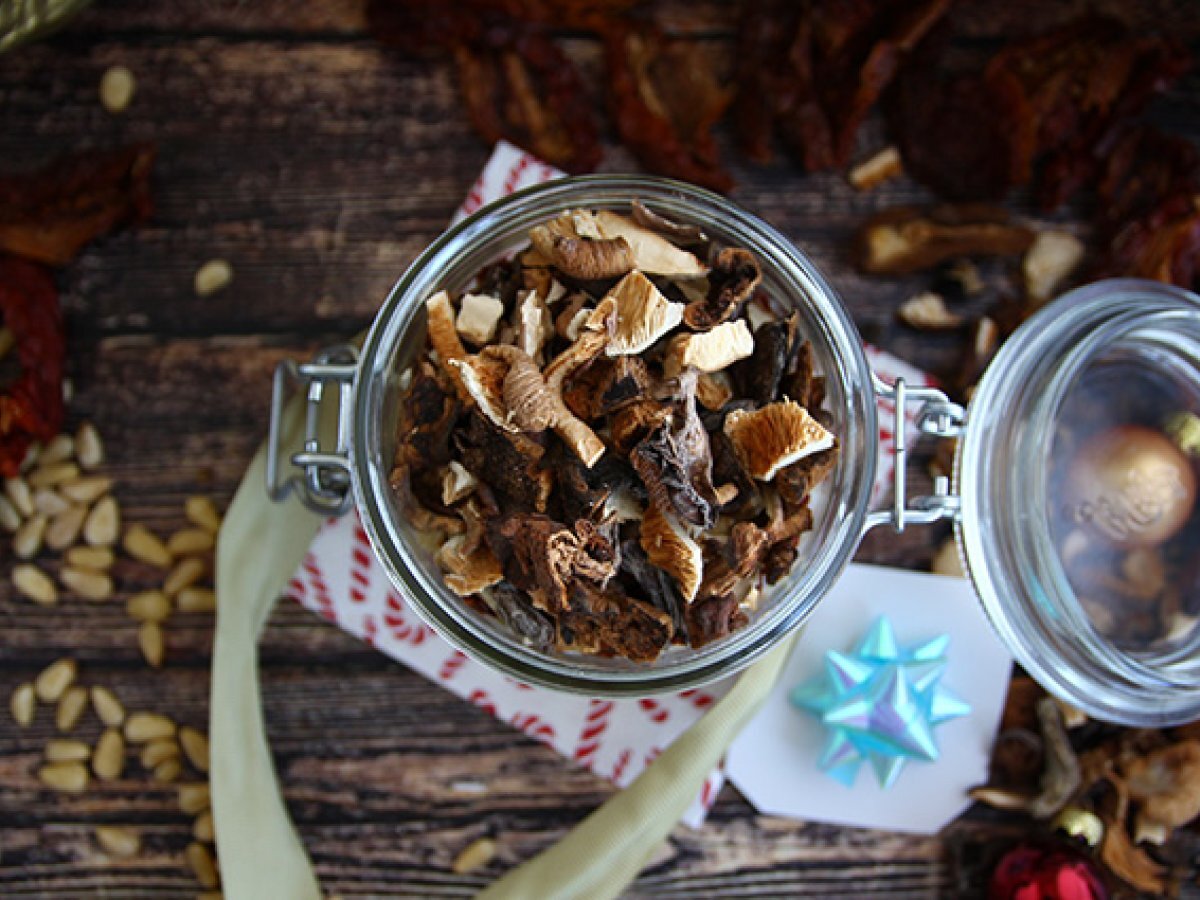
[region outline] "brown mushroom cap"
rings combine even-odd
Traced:
[[[782,469],[809,455],[834,447],[834,436],[809,415],[806,409],[793,401],[785,400],[770,404],[756,411],[733,410],[725,419],[724,431],[745,471],[760,481],[770,481]]]
[[[568,211],[551,220],[530,230],[530,239],[534,249],[566,275],[585,280],[592,280],[618,277],[632,270],[635,264],[632,248],[624,238],[606,239],[601,237],[586,213]]]

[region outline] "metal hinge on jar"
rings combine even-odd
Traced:
[[[897,532],[902,532],[908,524],[929,524],[944,518],[955,518],[960,508],[959,496],[951,493],[949,478],[943,475],[935,477],[932,493],[908,499],[907,494],[907,433],[905,412],[909,404],[920,404],[915,416],[920,432],[942,438],[958,438],[966,415],[963,407],[950,401],[944,392],[935,388],[909,386],[903,378],[897,378],[894,384],[888,384],[873,375],[874,389],[878,398],[891,401],[893,408],[893,495],[891,508],[869,512],[864,524],[864,533],[880,525],[889,525]]]
[[[323,350],[309,363],[300,364],[288,359],[277,366],[274,378],[266,466],[267,493],[274,502],[282,501],[295,491],[306,507],[322,515],[337,516],[347,512],[353,503],[349,455],[351,428],[351,396],[357,371],[358,351],[354,346],[342,345]],[[299,471],[286,476],[281,473],[285,425],[285,408],[290,389],[293,385],[305,389],[304,441],[301,450],[290,455],[290,464]],[[320,437],[323,399],[328,386],[337,386],[337,430],[336,447],[332,451],[322,449]]]

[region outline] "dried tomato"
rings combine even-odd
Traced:
[[[652,29],[635,30],[624,25],[609,27],[603,35],[613,117],[622,141],[647,169],[724,192],[732,190],[733,180],[721,165],[712,129],[730,103],[733,95],[719,84],[711,63],[703,58],[703,48],[691,41],[671,41]]]
[[[0,475],[15,476],[29,446],[34,441],[48,441],[60,431],[64,415],[62,388],[65,342],[57,294],[50,273],[42,267],[20,259],[0,256],[0,308],[5,326],[14,336],[21,372],[0,396]]]
[[[92,239],[120,225],[145,219],[151,211],[149,176],[155,155],[155,149],[146,143],[106,152],[88,151],[63,157],[36,173],[0,178],[0,250],[53,266],[66,265]]]

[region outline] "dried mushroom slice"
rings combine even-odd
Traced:
[[[533,359],[538,359],[544,346],[553,334],[553,324],[545,301],[537,290],[528,290],[518,304],[516,316],[517,334],[516,346]]]
[[[684,314],[684,320],[689,327],[699,330],[707,330],[727,321],[735,316],[745,302],[751,298],[761,282],[761,270],[753,254],[742,248],[726,248],[719,253],[709,276],[709,287],[706,298],[689,303]]]
[[[472,398],[462,381],[459,371],[448,364],[453,360],[465,359],[469,354],[459,338],[455,320],[455,313],[449,294],[443,290],[426,299],[428,338],[439,362],[451,376],[462,399],[469,402]]]
[[[459,430],[457,437],[460,461],[479,481],[488,486],[507,512],[532,511],[545,512],[553,485],[553,475],[541,465],[545,451],[543,446],[529,436],[500,429],[479,412],[473,412],[467,416],[466,427]]]
[[[670,642],[674,632],[670,615],[647,603],[627,596],[617,589],[601,589],[586,581],[577,581],[572,584],[569,606],[559,617],[559,641],[562,649],[593,654],[618,655],[636,662],[653,662]]]
[[[530,239],[534,249],[565,275],[584,280],[594,280],[621,277],[636,267],[633,250],[625,238],[606,239],[602,237],[587,213],[568,211],[530,231]]]
[[[670,574],[675,581],[684,600],[690,603],[696,596],[702,579],[703,569],[703,550],[671,512],[665,512],[652,503],[642,521],[640,544],[650,562]]]
[[[465,551],[466,536],[456,535],[447,540],[437,554],[436,560],[443,572],[443,580],[450,589],[460,596],[469,596],[495,584],[503,579],[504,574],[499,561],[486,545],[480,544],[469,552]]]
[[[1200,740],[1185,740],[1134,759],[1123,767],[1127,786],[1131,797],[1140,803],[1140,816],[1145,820],[1174,828],[1188,823],[1200,816]]]
[[[495,352],[500,348],[486,347],[480,354],[447,360],[451,370],[457,373],[459,381],[469,397],[489,420],[498,427],[510,431],[519,431],[519,427],[510,419],[504,399],[503,388],[511,364],[502,354]]]
[[[779,471],[810,455],[831,449],[834,445],[835,437],[812,417],[805,408],[790,399],[770,404],[757,411],[734,410],[726,418],[724,429],[741,464],[751,476],[761,481],[771,481]]]
[[[681,323],[685,307],[681,304],[668,301],[653,283],[638,270],[625,276],[610,292],[609,297],[616,302],[617,318],[616,329],[606,351],[609,356],[634,355],[642,353]]]
[[[499,298],[489,295],[468,293],[461,298],[459,312],[455,323],[458,334],[465,340],[476,346],[485,346],[495,338],[498,326],[504,313],[504,304]]]
[[[754,349],[754,339],[744,320],[739,319],[715,327],[706,332],[678,335],[669,342],[663,362],[664,375],[669,378],[674,377],[689,366],[703,372],[714,372],[722,370],[739,360],[750,356]]]
[[[534,606],[552,614],[568,611],[571,584],[580,578],[603,587],[615,575],[618,563],[616,548],[598,532],[595,525],[587,520],[576,520],[573,530],[543,515],[525,514],[508,517],[499,527],[499,534],[510,543],[514,569],[508,573],[517,586],[527,585]]]
[[[642,226],[634,220],[608,210],[600,210],[595,215],[595,225],[600,235],[606,239],[624,239],[632,249],[635,268],[645,273],[674,277],[694,277],[706,275],[708,269],[695,255],[677,246],[654,231]]]

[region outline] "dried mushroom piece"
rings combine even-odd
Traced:
[[[600,534],[593,523],[587,520],[577,520],[572,529],[541,514],[524,514],[507,517],[499,527],[499,535],[508,541],[512,563],[505,567],[508,579],[519,586],[526,585],[534,606],[552,614],[568,611],[571,585],[582,578],[603,588],[615,574],[619,562],[616,548]]]
[[[761,270],[753,254],[743,248],[725,248],[718,253],[708,278],[708,288],[705,299],[690,302],[684,313],[684,320],[689,327],[701,331],[711,329],[733,318],[753,295],[761,283]]]
[[[1140,804],[1141,819],[1172,828],[1187,824],[1200,816],[1200,740],[1185,740],[1137,758],[1123,768],[1126,784],[1131,798]]]
[[[670,642],[674,631],[669,615],[647,603],[630,597],[615,589],[604,590],[587,581],[577,581],[572,584],[569,607],[559,618],[559,640],[563,649],[586,653],[621,656],[636,662],[653,662]]]
[[[636,199],[631,202],[631,217],[638,224],[649,230],[662,234],[678,246],[706,246],[710,241],[699,225],[678,223],[654,211]]]
[[[703,570],[703,550],[678,520],[672,512],[667,512],[652,504],[647,510],[641,526],[640,544],[651,563],[671,575],[685,601],[690,602],[695,598],[700,586]]]
[[[609,210],[601,210],[594,213],[595,227],[601,237],[612,240],[622,238],[631,246],[635,268],[646,274],[685,278],[704,276],[709,269],[693,254],[681,248],[653,230],[640,224],[636,221]]]
[[[528,290],[518,304],[516,312],[517,339],[516,346],[533,359],[539,359],[543,348],[553,334],[553,324],[547,304],[538,290]]]
[[[443,578],[447,586],[459,596],[470,596],[501,581],[504,576],[500,563],[487,545],[479,545],[469,552],[465,551],[466,536],[456,535],[446,540],[435,559],[443,572]]]
[[[746,472],[760,481],[771,481],[779,471],[810,455],[831,449],[834,445],[834,436],[811,416],[805,408],[791,400],[784,400],[766,406],[753,412],[735,410],[726,417],[724,431]]]
[[[1000,208],[977,205],[964,205],[956,207],[943,206],[927,211],[906,207],[885,210],[872,217],[860,227],[856,236],[853,251],[854,264],[863,272],[879,275],[904,275],[930,268],[957,257],[980,255],[1010,256],[1024,253],[1033,242],[1034,233],[1026,227],[1009,222],[1007,212]]]
[[[754,348],[754,340],[743,319],[739,319],[715,327],[706,332],[678,335],[669,342],[663,361],[663,369],[665,377],[672,378],[689,367],[702,372],[715,372],[723,370],[737,361],[750,356]]]
[[[448,292],[442,290],[427,299],[425,304],[427,312],[427,332],[431,347],[436,352],[438,361],[446,370],[452,379],[463,401],[471,402],[472,398],[462,380],[460,372],[449,364],[452,360],[463,360],[469,355],[458,334],[453,305]]]
[[[633,249],[625,238],[606,239],[601,236],[589,214],[567,211],[548,222],[533,228],[529,235],[534,249],[560,271],[569,276],[585,280],[595,280],[619,277],[631,271],[635,264]]]
[[[499,298],[488,295],[467,293],[462,297],[458,315],[455,322],[457,332],[464,339],[476,346],[484,346],[494,338],[501,319],[504,313],[504,303]]]
[[[617,320],[615,332],[606,349],[608,356],[635,355],[642,353],[680,324],[683,318],[684,305],[667,300],[654,284],[638,270],[625,276],[607,295],[616,302]]]
[[[925,291],[904,301],[897,309],[898,318],[911,327],[924,330],[939,330],[956,329],[964,326],[968,323],[963,316],[948,309],[943,297],[931,291]]]

